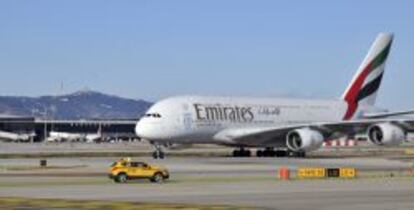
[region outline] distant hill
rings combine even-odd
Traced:
[[[8,96],[0,96],[0,114],[7,115],[11,115],[34,116],[39,118],[56,119],[126,119],[137,118],[143,114],[149,107],[152,103],[148,101],[129,99],[93,91],[80,91],[72,94],[57,96],[26,97]]]

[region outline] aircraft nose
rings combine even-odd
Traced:
[[[145,125],[142,121],[141,119],[140,121],[138,121],[135,127],[135,132],[138,137],[146,139],[147,138],[146,131],[147,133],[146,129],[147,130]]]
[[[145,120],[141,120],[136,124],[135,131],[135,132],[137,136],[143,139],[150,140],[156,140],[160,138],[159,134],[160,132],[158,131],[160,126],[155,123],[145,122]]]

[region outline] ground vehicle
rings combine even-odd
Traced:
[[[152,182],[163,182],[164,180],[169,178],[169,173],[167,169],[162,167],[148,164],[144,162],[135,162],[128,158],[123,158],[118,161],[114,162],[111,166],[109,172],[109,178],[113,179],[116,183],[124,183],[129,180],[134,179],[148,179]]]

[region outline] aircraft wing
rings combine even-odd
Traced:
[[[286,136],[291,130],[302,128],[309,128],[318,131],[327,139],[335,139],[340,137],[353,135],[365,132],[372,125],[382,123],[391,123],[400,127],[407,132],[414,131],[414,119],[365,119],[363,120],[359,120],[336,122],[323,122],[315,123],[293,124],[284,126],[266,127],[242,128],[230,129],[226,129],[218,133],[215,137],[215,139],[232,144],[236,144],[248,146],[258,146],[258,145],[271,147],[284,146],[286,145]]]
[[[405,111],[393,112],[373,113],[367,113],[363,115],[363,118],[368,119],[376,119],[380,118],[391,117],[405,115],[410,115],[414,114],[414,110],[409,110]]]

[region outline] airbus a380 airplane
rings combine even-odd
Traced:
[[[249,147],[265,148],[257,150],[256,156],[283,156],[287,155],[304,156],[306,152],[317,150],[325,140],[337,138],[343,136],[352,136],[356,134],[366,133],[369,141],[377,145],[387,146],[400,144],[406,137],[406,133],[414,129],[414,120],[407,119],[397,119],[396,116],[413,113],[414,111],[378,113],[378,108],[374,107],[378,90],[384,73],[385,64],[392,44],[393,34],[381,33],[377,37],[364,60],[340,99],[332,100],[322,100],[270,98],[215,97],[193,96],[183,96],[167,98],[153,105],[136,125],[136,135],[153,143],[156,147],[153,157],[163,159],[164,155],[160,145],[172,143],[205,143],[226,145],[240,148],[233,152],[233,156],[250,156]],[[393,119],[387,118],[394,115]]]

